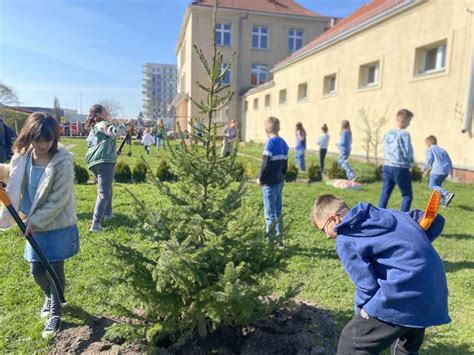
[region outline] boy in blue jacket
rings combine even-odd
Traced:
[[[368,203],[361,203],[350,209],[345,202],[331,195],[323,195],[316,200],[311,213],[312,223],[331,239],[336,239],[336,251],[343,264],[346,271],[356,287],[355,294],[355,316],[344,328],[339,339],[338,354],[377,354],[390,347],[392,354],[417,354],[423,342],[425,328],[450,322],[447,303],[448,291],[446,277],[442,260],[431,244],[444,228],[444,219],[439,215],[428,230],[424,231],[418,224],[423,215],[423,211],[413,210],[407,213],[393,210],[377,208]]]

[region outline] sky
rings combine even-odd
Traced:
[[[121,104],[123,117],[137,117],[142,105],[141,80],[142,65],[146,63],[176,63],[175,48],[185,9],[192,0],[0,0],[0,81],[12,87],[17,91],[22,106],[52,107],[55,95],[59,99],[61,107],[86,112],[90,106],[103,99],[113,99]],[[304,7],[326,16],[345,17],[369,0],[296,0]]]

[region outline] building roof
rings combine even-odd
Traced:
[[[339,36],[353,32],[357,28],[384,14],[389,12],[400,5],[414,3],[414,0],[372,0],[358,9],[353,13],[347,17],[337,22],[335,26],[326,31],[311,42],[297,51],[296,51],[275,66],[274,70],[277,70],[296,60],[298,57],[302,57],[307,53],[333,40]]]
[[[314,17],[324,17],[305,8],[292,0],[219,0],[219,7],[222,8],[251,11],[256,11],[281,14],[286,15],[294,15]],[[214,0],[193,0],[192,5],[212,7],[214,3]]]

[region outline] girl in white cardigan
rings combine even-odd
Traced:
[[[77,224],[76,206],[74,192],[74,167],[72,154],[64,147],[58,143],[60,137],[59,124],[55,119],[46,113],[37,112],[30,115],[26,121],[14,145],[15,154],[10,164],[0,165],[0,179],[7,181],[7,192],[15,209],[20,211],[26,218],[26,234],[31,233],[35,239],[58,276],[63,290],[65,285],[64,266],[64,261],[78,253],[79,249],[79,240]],[[55,287],[31,246],[26,242],[24,253],[25,259],[30,262],[32,275],[44,293],[45,301],[41,311],[41,316],[48,319],[42,337],[47,337],[56,333],[60,328],[61,305]],[[4,207],[1,212],[0,228],[8,228],[14,225],[14,221]]]

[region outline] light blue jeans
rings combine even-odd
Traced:
[[[442,196],[442,201],[440,202],[444,203],[446,195],[449,192],[444,189],[441,186],[444,181],[447,177],[449,175],[434,174],[430,174],[429,183],[429,187],[434,190],[435,189],[439,190],[441,192]]]
[[[263,193],[264,210],[266,223],[266,233],[267,237],[274,236],[276,239],[281,240],[282,222],[282,195],[283,183],[275,185],[264,185],[262,189]]]
[[[348,161],[350,153],[346,153],[340,152],[338,162],[339,166],[345,170],[347,178],[348,179],[350,180],[356,177],[356,175],[355,173],[350,166]]]
[[[296,164],[297,168],[301,171],[305,171],[306,170],[305,159],[305,150],[303,149],[297,149],[296,152],[295,156]]]

